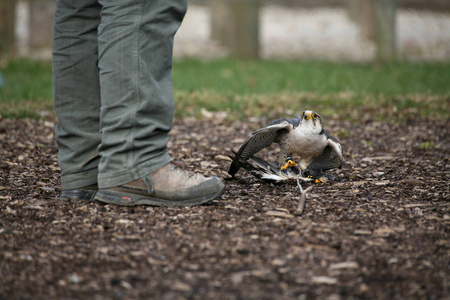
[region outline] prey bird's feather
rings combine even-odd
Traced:
[[[257,178],[261,179],[265,181],[277,183],[280,182],[298,178],[301,174],[300,170],[296,167],[292,167],[281,171],[281,164],[274,162],[269,162],[262,159],[256,156],[252,156],[248,159],[244,159],[237,153],[233,152],[235,157],[231,157],[238,167],[247,170],[251,174]]]

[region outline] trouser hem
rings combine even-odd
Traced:
[[[98,182],[99,188],[109,188],[118,186],[123,185],[142,178],[158,170],[171,162],[172,159],[166,150],[160,155],[142,163],[137,165],[130,170],[117,172],[106,174],[99,174],[98,178]]]
[[[96,184],[98,180],[98,169],[93,169],[85,171],[73,174],[62,175],[61,177],[61,181],[62,189],[64,190],[68,190],[77,189],[91,185]]]

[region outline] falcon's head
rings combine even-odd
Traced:
[[[307,111],[304,111],[301,117],[301,126],[304,127],[309,127],[315,132],[320,133],[322,130],[322,122],[320,116],[316,112],[309,110],[305,110]]]

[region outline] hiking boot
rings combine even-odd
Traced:
[[[120,186],[104,189],[100,189],[95,196],[95,200],[105,203],[126,206],[144,205],[163,206],[179,206],[198,205],[209,201],[221,196],[223,194],[225,187],[221,180],[216,177],[205,177],[199,174],[191,175],[187,172],[175,168],[173,165],[169,164],[155,172],[141,179]]]
[[[59,200],[64,201],[76,201],[74,202],[83,201],[94,201],[94,197],[98,189],[98,188],[97,184],[93,184],[95,185],[92,185],[80,188],[79,189],[63,190],[61,196],[60,194]]]

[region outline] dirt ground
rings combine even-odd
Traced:
[[[57,164],[52,121],[0,119],[0,299],[340,299],[449,299],[450,217],[450,161],[450,122],[414,118],[401,123],[367,120],[355,126],[349,121],[334,119],[324,120],[327,130],[339,138],[343,145],[346,162],[342,169],[328,171],[337,178],[332,182],[314,185],[302,215],[295,214],[299,197],[296,182],[273,185],[256,180],[243,171],[238,172],[237,179],[225,180],[230,151],[237,150],[251,132],[269,121],[253,119],[243,122],[225,120],[214,114],[200,121],[188,118],[176,120],[170,144],[172,156],[189,170],[198,171],[206,175],[216,174],[226,181],[227,189],[222,198],[203,206],[171,208],[143,207],[126,208],[87,202],[69,203],[56,200],[60,192],[60,171]],[[261,154],[265,158],[277,159],[277,148],[273,147]]]

